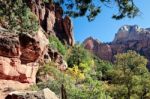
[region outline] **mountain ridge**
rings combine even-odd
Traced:
[[[148,59],[148,69],[150,66],[150,33],[149,28],[140,28],[139,26],[135,25],[125,25],[121,27],[116,34],[114,40],[112,42],[106,43],[102,43],[96,42],[96,40],[95,39],[91,37],[87,39],[83,42],[84,47],[89,50],[97,56],[102,59],[105,60],[113,62],[115,60],[114,56],[119,53],[124,53],[128,51],[129,50],[133,50],[137,52],[142,55]]]

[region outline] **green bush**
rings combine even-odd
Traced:
[[[0,14],[1,16],[0,21],[3,27],[8,29],[12,31],[12,30],[18,32],[26,32],[37,31],[38,29],[38,20],[36,16],[36,15],[33,14],[28,7],[25,0],[4,0],[0,1],[0,7],[1,5]]]
[[[50,65],[52,64],[47,64],[40,69],[43,73],[44,72],[48,74],[51,74],[51,76],[54,76],[52,77],[56,79],[49,79],[48,81],[44,82],[37,83],[38,88],[41,89],[48,87],[49,88],[59,96],[61,92],[61,90],[60,89],[62,84],[64,85],[67,93],[67,98],[70,99],[105,99],[107,96],[107,99],[111,98],[106,94],[102,87],[102,83],[99,81],[95,80],[91,77],[89,76],[91,75],[85,77],[84,81],[79,83],[74,80],[73,77],[70,77],[72,76],[67,74],[67,73],[59,71],[56,67],[52,66]],[[36,88],[35,86],[34,88]],[[45,68],[47,69],[44,69]]]
[[[53,49],[58,51],[59,52],[63,55],[65,55],[65,54],[67,50],[67,49],[56,36],[50,36],[49,39],[49,47]]]
[[[111,70],[112,68],[113,70],[113,64],[111,62],[102,60],[98,58],[97,59],[96,55],[94,61],[96,66],[95,70],[96,72],[96,76],[99,80],[103,80],[104,81],[109,79],[108,74],[107,76],[107,72]]]
[[[66,55],[66,59],[69,67],[73,67],[74,65],[78,65],[84,61],[84,62],[88,60],[89,59],[89,55],[87,54],[89,54],[87,50],[83,49],[85,48],[79,44],[75,44],[74,46],[69,49],[67,54]]]

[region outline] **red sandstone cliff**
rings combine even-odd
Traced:
[[[65,16],[64,18],[63,10],[59,5],[55,4],[47,3],[43,2],[43,0],[27,0],[27,3],[33,13],[38,17],[39,21],[39,23],[43,29],[48,33],[46,34],[52,35],[50,34],[55,34],[62,42],[72,46],[74,45],[73,30],[73,26],[71,20],[69,16]]]

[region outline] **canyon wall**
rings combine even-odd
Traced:
[[[44,30],[45,30],[48,35],[53,35],[53,34],[57,36],[63,43],[73,46],[74,45],[73,30],[73,26],[71,20],[69,16],[65,16],[63,12],[63,10],[58,4],[46,3],[42,1],[44,0],[27,0],[27,3],[33,13],[38,17],[39,23]]]

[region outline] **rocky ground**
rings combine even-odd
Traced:
[[[28,87],[32,84],[26,83],[21,83],[17,81],[9,80],[0,80],[0,99],[5,99],[5,98],[8,94],[9,93],[13,91],[19,90],[17,91],[23,91],[24,89],[24,91],[28,88],[30,88]]]

